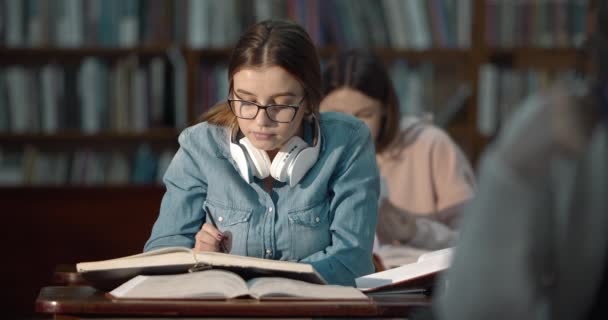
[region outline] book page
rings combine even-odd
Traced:
[[[120,269],[124,268],[147,267],[171,265],[191,265],[195,264],[195,259],[189,248],[181,248],[181,250],[176,250],[173,248],[164,248],[159,251],[152,251],[136,255],[114,259],[99,261],[77,263],[77,270],[80,272],[86,272],[98,270]]]
[[[191,249],[184,247],[167,247],[119,258],[98,261],[82,262],[75,265],[78,272],[83,272],[99,270],[116,269],[149,266],[160,266],[168,264],[195,264],[194,256]]]
[[[377,254],[383,264],[387,268],[393,268],[408,264],[417,262],[420,257],[425,254],[430,252],[429,250],[425,250],[406,245],[392,245],[381,245],[373,252]]]
[[[139,254],[107,260],[88,262],[82,262],[77,264],[77,271],[82,272],[101,270],[142,267],[147,267],[171,265],[192,265],[198,262],[199,263],[220,267],[225,266],[237,266],[241,268],[255,268],[270,271],[281,271],[308,274],[313,278],[317,278],[321,282],[325,281],[322,278],[310,264],[292,262],[266,259],[228,254],[216,252],[203,252],[193,253],[192,249],[181,247],[170,247],[166,248],[162,248]]]
[[[296,279],[314,283],[327,283],[311,264],[272,260],[214,252],[202,252],[194,253],[192,249],[181,247],[172,247],[153,250],[145,253],[113,259],[89,262],[82,262],[77,264],[77,271],[97,289],[107,291],[111,290],[137,275],[149,275],[176,274],[188,272],[194,265],[221,269],[233,272],[246,280],[253,278],[270,276]]]
[[[358,288],[364,291],[399,283],[403,283],[430,275],[435,274],[448,268],[450,263],[450,258],[448,254],[436,254],[434,255],[430,255],[420,261],[384,271],[375,273],[355,279],[357,288]]]
[[[302,281],[292,279],[272,277],[263,277],[248,280],[249,290],[249,294],[253,297],[259,299],[264,299],[282,297],[289,297],[305,299],[325,299],[348,300],[353,300],[368,299],[366,295],[352,287],[333,285],[314,284]]]
[[[137,276],[111,291],[110,295],[116,298],[161,299],[206,298],[217,298],[221,299],[230,298],[247,295],[248,291],[247,285],[244,280],[237,275],[231,272],[222,270],[209,270],[205,271],[173,275]]]
[[[204,263],[215,266],[238,266],[248,268],[258,268],[266,270],[287,271],[301,273],[316,273],[313,266],[309,264],[267,259],[253,257],[234,255],[216,252],[201,252],[196,254],[198,262]]]
[[[422,261],[434,259],[444,259],[450,261],[453,253],[453,248],[448,248],[444,249],[428,252],[421,255],[418,259],[419,262]]]

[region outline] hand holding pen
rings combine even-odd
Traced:
[[[211,214],[206,207],[204,207],[207,222],[203,224],[200,231],[196,234],[195,239],[195,245],[194,247],[195,251],[212,251],[228,253],[229,251],[226,246],[226,242],[229,237],[220,231],[217,226],[214,218]]]

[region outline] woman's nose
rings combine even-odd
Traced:
[[[257,124],[260,125],[267,125],[273,122],[270,120],[266,111],[267,110],[261,109],[258,113],[255,119]]]

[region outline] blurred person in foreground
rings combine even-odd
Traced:
[[[553,88],[528,99],[503,130],[495,143],[483,157],[480,173],[479,194],[465,213],[459,241],[451,268],[444,276],[446,284],[441,291],[436,293],[433,310],[434,316],[439,319],[600,319],[608,307],[602,299],[608,292],[608,152],[608,1],[601,0],[590,4],[588,52],[592,67],[585,80],[557,84]]]

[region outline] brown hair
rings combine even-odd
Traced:
[[[392,83],[384,66],[380,60],[372,53],[367,51],[353,50],[338,53],[327,66],[323,73],[323,92],[325,96],[334,90],[344,87],[352,88],[370,97],[379,100],[382,104],[383,110],[381,129],[376,142],[375,140],[377,153],[382,153],[390,144],[394,142],[398,134],[400,114],[397,96]]]
[[[279,66],[296,78],[304,88],[305,96],[305,104],[307,111],[318,115],[321,98],[321,84],[320,65],[317,50],[307,32],[300,26],[293,22],[281,20],[266,20],[253,25],[242,35],[233,50],[228,67],[229,95],[233,89],[233,76],[243,68],[255,68],[271,66]],[[204,121],[223,126],[235,126],[237,122],[226,101],[222,102],[213,107],[200,117],[200,121]]]

